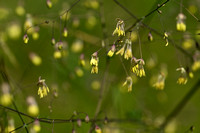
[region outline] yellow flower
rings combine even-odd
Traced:
[[[195,41],[194,40],[189,37],[191,36],[185,36],[188,38],[184,39],[184,40],[182,44],[183,48],[187,50],[195,46]]]
[[[86,27],[89,29],[93,28],[97,23],[97,20],[95,16],[93,15],[89,15],[87,19]]]
[[[110,58],[111,57],[113,56],[116,49],[115,50],[115,45],[113,44],[111,48],[108,52],[107,54]]]
[[[136,42],[138,38],[138,35],[136,31],[132,31],[130,37],[130,38],[132,42]]]
[[[85,64],[84,54],[81,54],[80,57],[80,61],[79,62],[80,66],[84,67],[86,63]]]
[[[102,131],[100,127],[96,126],[95,128],[95,132],[98,133],[102,133]]]
[[[49,92],[49,89],[45,82],[45,79],[41,79],[41,77],[39,77],[39,80],[37,85],[39,86],[38,93],[38,94],[40,97],[41,98],[45,97],[46,95],[47,97],[47,93]]]
[[[93,90],[99,90],[101,86],[101,82],[98,80],[94,80],[93,82],[92,80],[91,87]]]
[[[55,54],[53,55],[55,59],[60,59],[62,56],[62,52],[57,50],[53,53]]]
[[[132,90],[132,83],[133,85],[132,79],[129,75],[126,79],[126,80],[123,84],[123,86],[127,85],[128,89],[128,92],[131,92]]]
[[[189,77],[191,78],[195,77],[194,76],[193,72],[189,72]]]
[[[165,46],[168,46],[169,43],[168,38],[168,33],[166,32],[164,32],[164,34],[163,38],[166,42]]]
[[[13,97],[11,93],[10,92],[10,87],[8,83],[3,83],[1,87],[2,89],[2,95],[0,95],[0,104],[4,105],[5,106],[9,106],[12,102]]]
[[[47,0],[46,3],[48,8],[52,8],[52,4],[51,0]]]
[[[31,15],[30,14],[26,14],[26,19],[24,24],[24,28],[27,32],[28,34],[32,34],[34,30],[33,25],[33,19]]]
[[[99,2],[96,0],[86,0],[84,4],[87,8],[89,8],[98,9],[99,5]]]
[[[32,36],[33,40],[38,40],[39,36],[39,33],[35,31],[32,33]]]
[[[145,63],[143,59],[139,59],[133,58],[133,59],[135,63],[133,64],[135,64],[132,68],[132,72],[136,74],[136,75],[140,77],[145,76],[145,73],[143,65],[145,65]]]
[[[176,71],[180,71],[181,73],[181,74],[178,79],[177,82],[179,84],[186,84],[187,82],[187,74],[185,68],[181,67],[179,68],[177,68]]]
[[[178,31],[184,31],[182,32],[186,31],[186,24],[185,23],[181,21],[182,22],[177,22],[177,23],[176,27]]]
[[[148,69],[151,69],[155,67],[157,63],[157,60],[155,56],[153,56],[149,58],[146,63]]]
[[[92,67],[91,73],[98,73],[98,65],[99,59],[97,55],[99,54],[96,52],[94,54],[93,52],[90,62],[90,64]]]
[[[180,13],[179,13],[176,19],[177,19],[177,22],[176,27],[178,31],[182,31],[182,32],[186,31],[186,26],[185,22],[184,22],[186,18],[184,14]]]
[[[126,41],[127,47],[124,54],[124,58],[128,60],[130,58],[132,58],[132,45],[131,41],[127,39]]]
[[[12,102],[12,95],[10,93],[6,93],[6,94],[1,95],[0,99],[0,103],[5,106],[9,106]]]
[[[195,71],[199,70],[200,68],[200,60],[196,61],[195,60],[192,66],[192,70]]]
[[[124,44],[123,47],[119,50],[116,52],[116,55],[120,54],[122,56],[124,54],[125,46]]]
[[[153,84],[153,88],[154,87],[159,90],[163,90],[165,85],[165,75],[161,73],[162,74],[159,74],[158,78],[156,83]]]
[[[98,66],[92,66],[91,73],[96,73],[97,75],[98,71]]]
[[[186,84],[187,82],[187,78],[182,76],[180,76],[177,81],[178,84]]]
[[[34,53],[30,53],[29,56],[30,59],[35,66],[39,66],[42,62],[42,61],[41,57]]]
[[[63,37],[67,37],[68,35],[68,31],[66,27],[65,27],[63,31]]]
[[[80,61],[80,65],[84,67],[85,65],[85,60],[81,59]]]
[[[19,24],[17,23],[12,23],[14,24],[9,24],[8,28],[7,29],[8,36],[12,39],[16,40],[17,39],[21,36],[21,28]]]
[[[55,45],[56,43],[56,41],[54,37],[52,37],[51,42],[52,45]]]
[[[8,121],[8,125],[5,129],[5,133],[11,133],[9,132],[13,131],[11,132],[14,133],[16,132],[12,130],[16,130],[15,129],[14,120],[13,119],[9,119]]]
[[[37,116],[39,112],[39,109],[37,105],[32,105],[28,106],[28,113],[32,116]]]
[[[98,57],[96,58],[97,57],[92,57],[90,61],[90,65],[94,66],[98,66],[98,60],[99,62]]]
[[[56,43],[56,47],[58,50],[62,50],[63,48],[63,43],[64,42],[60,41]]]
[[[20,5],[16,7],[15,11],[17,15],[22,16],[25,14],[25,10],[23,6]]]
[[[118,36],[125,36],[125,32],[124,27],[125,25],[123,20],[119,19],[119,21],[117,23],[116,28],[113,33],[113,35],[118,34]]]
[[[128,60],[130,58],[132,58],[132,43],[130,39],[126,39],[125,43],[122,48],[118,51],[117,50],[116,55],[120,54],[122,56],[124,53],[124,58]]]
[[[27,34],[26,34],[23,36],[23,40],[25,44],[27,44],[29,40],[29,38]]]
[[[73,42],[71,46],[71,50],[72,52],[77,53],[81,52],[83,49],[84,45],[82,40],[77,40]]]
[[[38,116],[39,112],[39,108],[34,98],[35,97],[30,96],[28,97],[27,98],[28,108],[27,109],[28,113],[32,116]]]
[[[35,120],[33,125],[33,129],[36,133],[39,132],[40,132],[41,128],[40,124],[38,120]]]
[[[153,37],[150,31],[148,35],[148,40],[151,41],[153,41]]]
[[[75,72],[78,77],[82,77],[84,74],[83,70],[81,68],[77,67],[75,70]]]

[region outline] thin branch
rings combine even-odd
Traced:
[[[20,126],[9,132],[10,133],[15,132],[15,131],[20,129],[24,127],[26,128],[26,126],[33,123],[35,121],[31,121],[31,122],[25,124],[27,125],[24,125]]]
[[[125,7],[120,3],[116,0],[113,0],[117,5],[123,9],[131,16],[136,19],[136,22],[129,27],[126,31],[127,32],[131,31],[131,29],[132,29],[139,24],[141,24],[148,29],[156,34],[162,38],[163,38],[163,34],[158,31],[155,29],[142,22],[143,20],[158,10],[170,1],[171,0],[167,0],[158,6],[156,7],[158,8],[156,8],[149,13],[144,16],[145,17],[138,18]],[[176,44],[170,39],[168,37],[168,41],[176,47],[174,48],[176,48],[182,52],[182,53],[186,55],[192,60],[193,60],[192,55],[185,50],[180,46]]]
[[[0,69],[1,73],[4,80],[4,82],[8,83],[10,86],[10,82],[8,76],[6,72],[4,61],[3,58],[1,62]],[[14,101],[12,101],[12,103],[18,114],[20,118],[21,122],[22,120],[23,125],[25,125],[25,122],[24,121],[20,114],[20,113],[17,112],[19,112],[16,105]],[[29,132],[26,126],[25,127],[25,129],[27,133],[29,133]],[[2,106],[1,104],[0,106]]]
[[[73,119],[73,117],[68,118],[70,119],[58,119],[42,118],[32,117],[27,114],[24,113],[8,107],[4,106],[0,104],[0,107],[13,112],[16,113],[18,113],[29,118],[33,119],[34,121],[36,120],[37,120],[43,123],[51,124],[55,123],[53,124],[60,123],[66,123],[77,122],[77,120],[79,120],[79,118],[75,119]],[[106,122],[116,122],[118,123],[123,122],[127,122],[130,123],[128,122],[136,123],[134,122],[145,125],[144,123],[135,119],[123,119],[115,118],[111,118],[106,120],[108,121]],[[101,119],[91,118],[89,122],[91,123],[96,122],[104,122],[105,120],[106,119]],[[80,119],[82,122],[88,122],[84,120],[86,119]],[[25,124],[28,125],[32,123],[33,121],[31,122]],[[23,124],[22,128],[24,126]]]
[[[80,2],[80,0],[78,0],[74,2],[69,9],[68,9],[59,16],[61,16],[65,15],[64,14],[69,12],[74,6]]]
[[[186,105],[188,102],[197,91],[199,89],[200,85],[200,78],[196,83],[191,89],[183,98],[175,107],[172,111],[166,118],[162,125],[161,124],[161,129],[164,129],[171,120],[178,115],[181,111]]]
[[[18,115],[20,118],[20,119],[22,122],[24,126],[27,133],[29,133],[29,132],[23,119],[20,113],[18,113]],[[17,107],[14,101],[12,103],[15,109],[19,112]]]
[[[13,112],[18,113],[21,115],[28,117],[32,119],[36,119],[36,118],[24,113],[18,111],[9,107],[4,106],[0,104],[0,108],[3,108]]]

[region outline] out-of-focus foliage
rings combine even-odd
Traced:
[[[138,21],[125,10],[118,5],[112,0],[38,0],[33,1],[29,0],[20,0],[16,1],[0,0],[0,65],[2,76],[0,79],[0,104],[14,109],[13,100],[19,111],[34,117],[53,119],[68,119],[72,116],[78,121],[61,124],[47,124],[36,120],[32,123],[26,126],[31,133],[40,132],[44,133],[53,131],[56,132],[77,132],[83,133],[88,132],[91,126],[89,118],[94,118],[99,99],[103,98],[100,114],[96,118],[104,121],[95,123],[94,132],[99,133],[128,133],[139,132],[143,133],[152,132],[157,132],[160,126],[168,115],[185,95],[199,79],[200,59],[199,42],[200,44],[199,13],[200,2],[197,0],[170,0],[163,6],[146,18],[144,16],[158,7],[158,6],[166,0],[119,0],[119,3],[136,16],[143,21]],[[169,133],[182,132],[200,132],[200,126],[199,111],[200,113],[199,92],[197,91],[179,114],[165,127],[164,132]],[[16,111],[12,112],[0,107],[0,132],[7,132],[23,125]],[[6,83],[5,78],[2,72],[6,72],[10,83]],[[30,118],[23,116],[25,123],[31,122]],[[25,127],[14,132],[26,132]],[[137,23],[128,32],[124,32],[134,24]],[[109,122],[112,118],[122,121]],[[189,127],[196,127],[195,130]],[[86,122],[81,122],[82,118]],[[158,35],[157,31],[162,34]],[[108,118],[108,123],[105,118]]]

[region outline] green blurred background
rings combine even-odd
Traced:
[[[39,109],[39,117],[46,118],[59,118],[66,119],[70,118],[74,111],[87,113],[91,119],[94,115],[98,101],[102,79],[103,81],[107,57],[105,48],[99,52],[99,74],[90,74],[89,61],[92,53],[98,50],[102,47],[101,41],[103,38],[100,15],[100,8],[97,9],[86,6],[86,0],[80,1],[70,12],[69,18],[67,21],[68,37],[61,40],[67,44],[64,49],[65,55],[60,59],[55,59],[53,56],[55,49],[51,44],[52,34],[52,22],[55,21],[54,26],[54,36],[57,42],[60,38],[60,26],[59,13],[68,9],[76,1],[72,0],[52,0],[53,5],[51,9],[47,8],[45,0],[36,1],[24,0],[14,1],[0,0],[0,23],[1,43],[0,56],[5,62],[5,67],[12,85],[12,96],[20,112],[27,113],[27,104],[26,100],[28,96],[33,96],[37,102]],[[189,79],[187,85],[180,85],[176,83],[180,73],[175,71],[179,66],[187,67],[191,66],[190,59],[174,47],[172,43],[165,47],[165,41],[152,32],[155,41],[149,42],[147,37],[150,30],[142,26],[139,31],[142,47],[143,58],[146,63],[152,57],[156,62],[154,68],[148,68],[145,66],[146,77],[140,78],[134,78],[133,91],[128,93],[121,87],[126,78],[126,75],[118,54],[111,58],[108,72],[108,77],[105,84],[106,88],[103,97],[102,114],[97,117],[103,119],[105,115],[109,118],[130,119],[134,119],[138,121],[134,123],[112,123],[105,125],[101,123],[97,123],[102,129],[106,129],[105,133],[109,132],[114,133],[155,132],[153,127],[157,127],[172,110],[197,81],[199,77],[199,71],[194,72],[194,79]],[[165,6],[161,8],[162,14],[155,12],[143,21],[146,24],[162,33],[165,31],[169,32],[171,39],[178,45],[182,46],[185,35],[189,35],[193,40],[198,29],[198,22],[189,14],[188,10],[196,7],[197,11],[193,14],[198,17],[199,13],[198,9],[200,5],[199,1],[195,0],[191,0],[183,1],[183,12],[187,18],[186,20],[187,30],[185,33],[176,31],[176,18],[180,11],[180,0],[171,0]],[[200,92],[197,92],[172,122],[167,132],[185,133],[193,124],[195,127],[195,132],[200,132],[200,121],[199,117],[200,107],[199,98]],[[110,47],[116,39],[112,34],[117,23],[116,18],[121,18],[125,23],[125,29],[137,21],[111,0],[102,0],[106,24],[106,29],[108,36],[108,42],[106,46]],[[139,18],[144,16],[152,10],[156,8],[157,4],[164,2],[164,0],[120,0],[118,1]],[[42,23],[47,19],[50,24],[43,24],[39,25],[39,38],[35,41],[30,34],[28,44],[23,44],[24,26],[27,14],[31,14],[34,25]],[[157,90],[149,83],[152,76],[159,74],[164,65],[168,72],[166,79],[164,90]],[[50,94],[41,100],[37,94],[37,84],[39,76],[46,80],[46,83],[50,89]],[[17,113],[10,112],[1,108],[1,125],[5,125],[4,116],[14,118],[16,128],[22,124]],[[54,132],[71,132],[72,128],[72,123],[54,124]],[[29,55],[32,51],[41,57],[42,62],[39,66],[35,66],[30,60]],[[20,35],[13,39],[9,32],[9,28],[14,24],[21,27],[18,31],[10,30],[13,32],[19,32]],[[40,123],[42,133],[51,132],[53,124]],[[89,132],[90,124],[84,124],[79,128],[75,126],[76,131],[82,133]],[[83,45],[83,49],[74,52],[73,44],[77,39],[82,41]],[[133,56],[140,58],[138,41],[133,43]],[[81,53],[84,53],[86,61],[86,68],[79,67],[79,57]],[[22,6],[25,10],[25,15],[19,16],[15,11],[18,6]],[[193,55],[196,49],[194,44],[190,49],[186,50]],[[130,66],[130,62],[123,59],[126,68],[129,72]],[[57,89],[58,98],[54,98],[52,89]],[[75,20],[81,22],[78,27],[73,26]],[[81,76],[76,74],[77,70],[81,70],[84,74]],[[30,121],[30,118],[23,117],[26,122]],[[23,128],[16,132],[26,132]],[[91,16],[95,17],[89,22]],[[146,125],[139,123],[143,121]],[[4,79],[1,78],[1,84]],[[11,104],[9,107],[14,108]],[[31,128],[32,124],[27,127]],[[83,114],[80,118],[84,118]]]

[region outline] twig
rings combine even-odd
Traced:
[[[125,7],[120,3],[116,0],[113,0],[117,5],[123,9],[131,16],[136,19],[136,22],[127,29],[126,32],[128,32],[137,25],[140,24],[141,24],[145,27],[149,29],[149,30],[153,32],[162,38],[163,38],[163,34],[158,31],[155,29],[142,22],[143,20],[158,10],[170,1],[171,0],[167,0],[158,6],[156,7],[158,8],[156,8],[149,13],[147,14],[143,17],[139,18],[137,17],[132,13]],[[182,52],[182,53],[186,55],[192,60],[193,60],[192,55],[185,50],[180,46],[176,44],[170,39],[168,37],[168,41],[174,45],[175,47],[176,48]]]
[[[161,124],[161,129],[164,129],[171,120],[178,115],[188,102],[196,92],[199,88],[200,86],[200,78],[196,83],[191,89],[183,98],[175,107],[172,111],[166,118],[162,125]]]
[[[10,133],[14,132],[15,131],[24,127],[25,125],[21,125],[23,126],[20,126],[9,132]],[[26,122],[26,126],[33,123],[35,121],[30,121],[32,122],[27,123]]]
[[[10,86],[10,82],[8,76],[6,72],[4,61],[2,58],[0,66],[0,71],[2,75],[4,82],[8,83]],[[16,105],[14,101],[12,101],[12,103],[17,112],[19,116],[20,118],[20,119],[25,127],[26,132],[29,133],[29,132],[23,119],[20,114],[21,113],[18,113],[19,112]],[[2,106],[1,104],[0,106]]]
[[[72,117],[71,117],[68,119],[58,119],[54,118],[56,119],[44,118],[40,118],[29,116],[29,115],[22,112],[16,110],[9,107],[4,106],[0,104],[0,107],[13,112],[18,113],[24,116],[34,120],[34,121],[37,120],[43,123],[51,124],[55,123],[53,124],[60,123],[65,123],[78,122],[76,121],[80,118],[75,119]],[[116,123],[125,122],[134,122],[144,125],[146,124],[142,122],[135,119],[123,119],[115,118],[114,118],[107,119],[107,122],[118,122]],[[91,118],[89,122],[104,122],[105,120],[106,119],[101,119]],[[79,119],[83,122],[86,122],[85,119]],[[28,124],[33,123],[33,121],[28,123],[25,125],[30,125]]]
[[[17,113],[20,118],[21,122],[22,120],[23,126],[24,127],[25,127],[26,132],[29,133],[28,128],[27,130],[26,124],[23,119],[20,113]],[[14,101],[12,103],[15,109],[19,112],[17,107]]]

